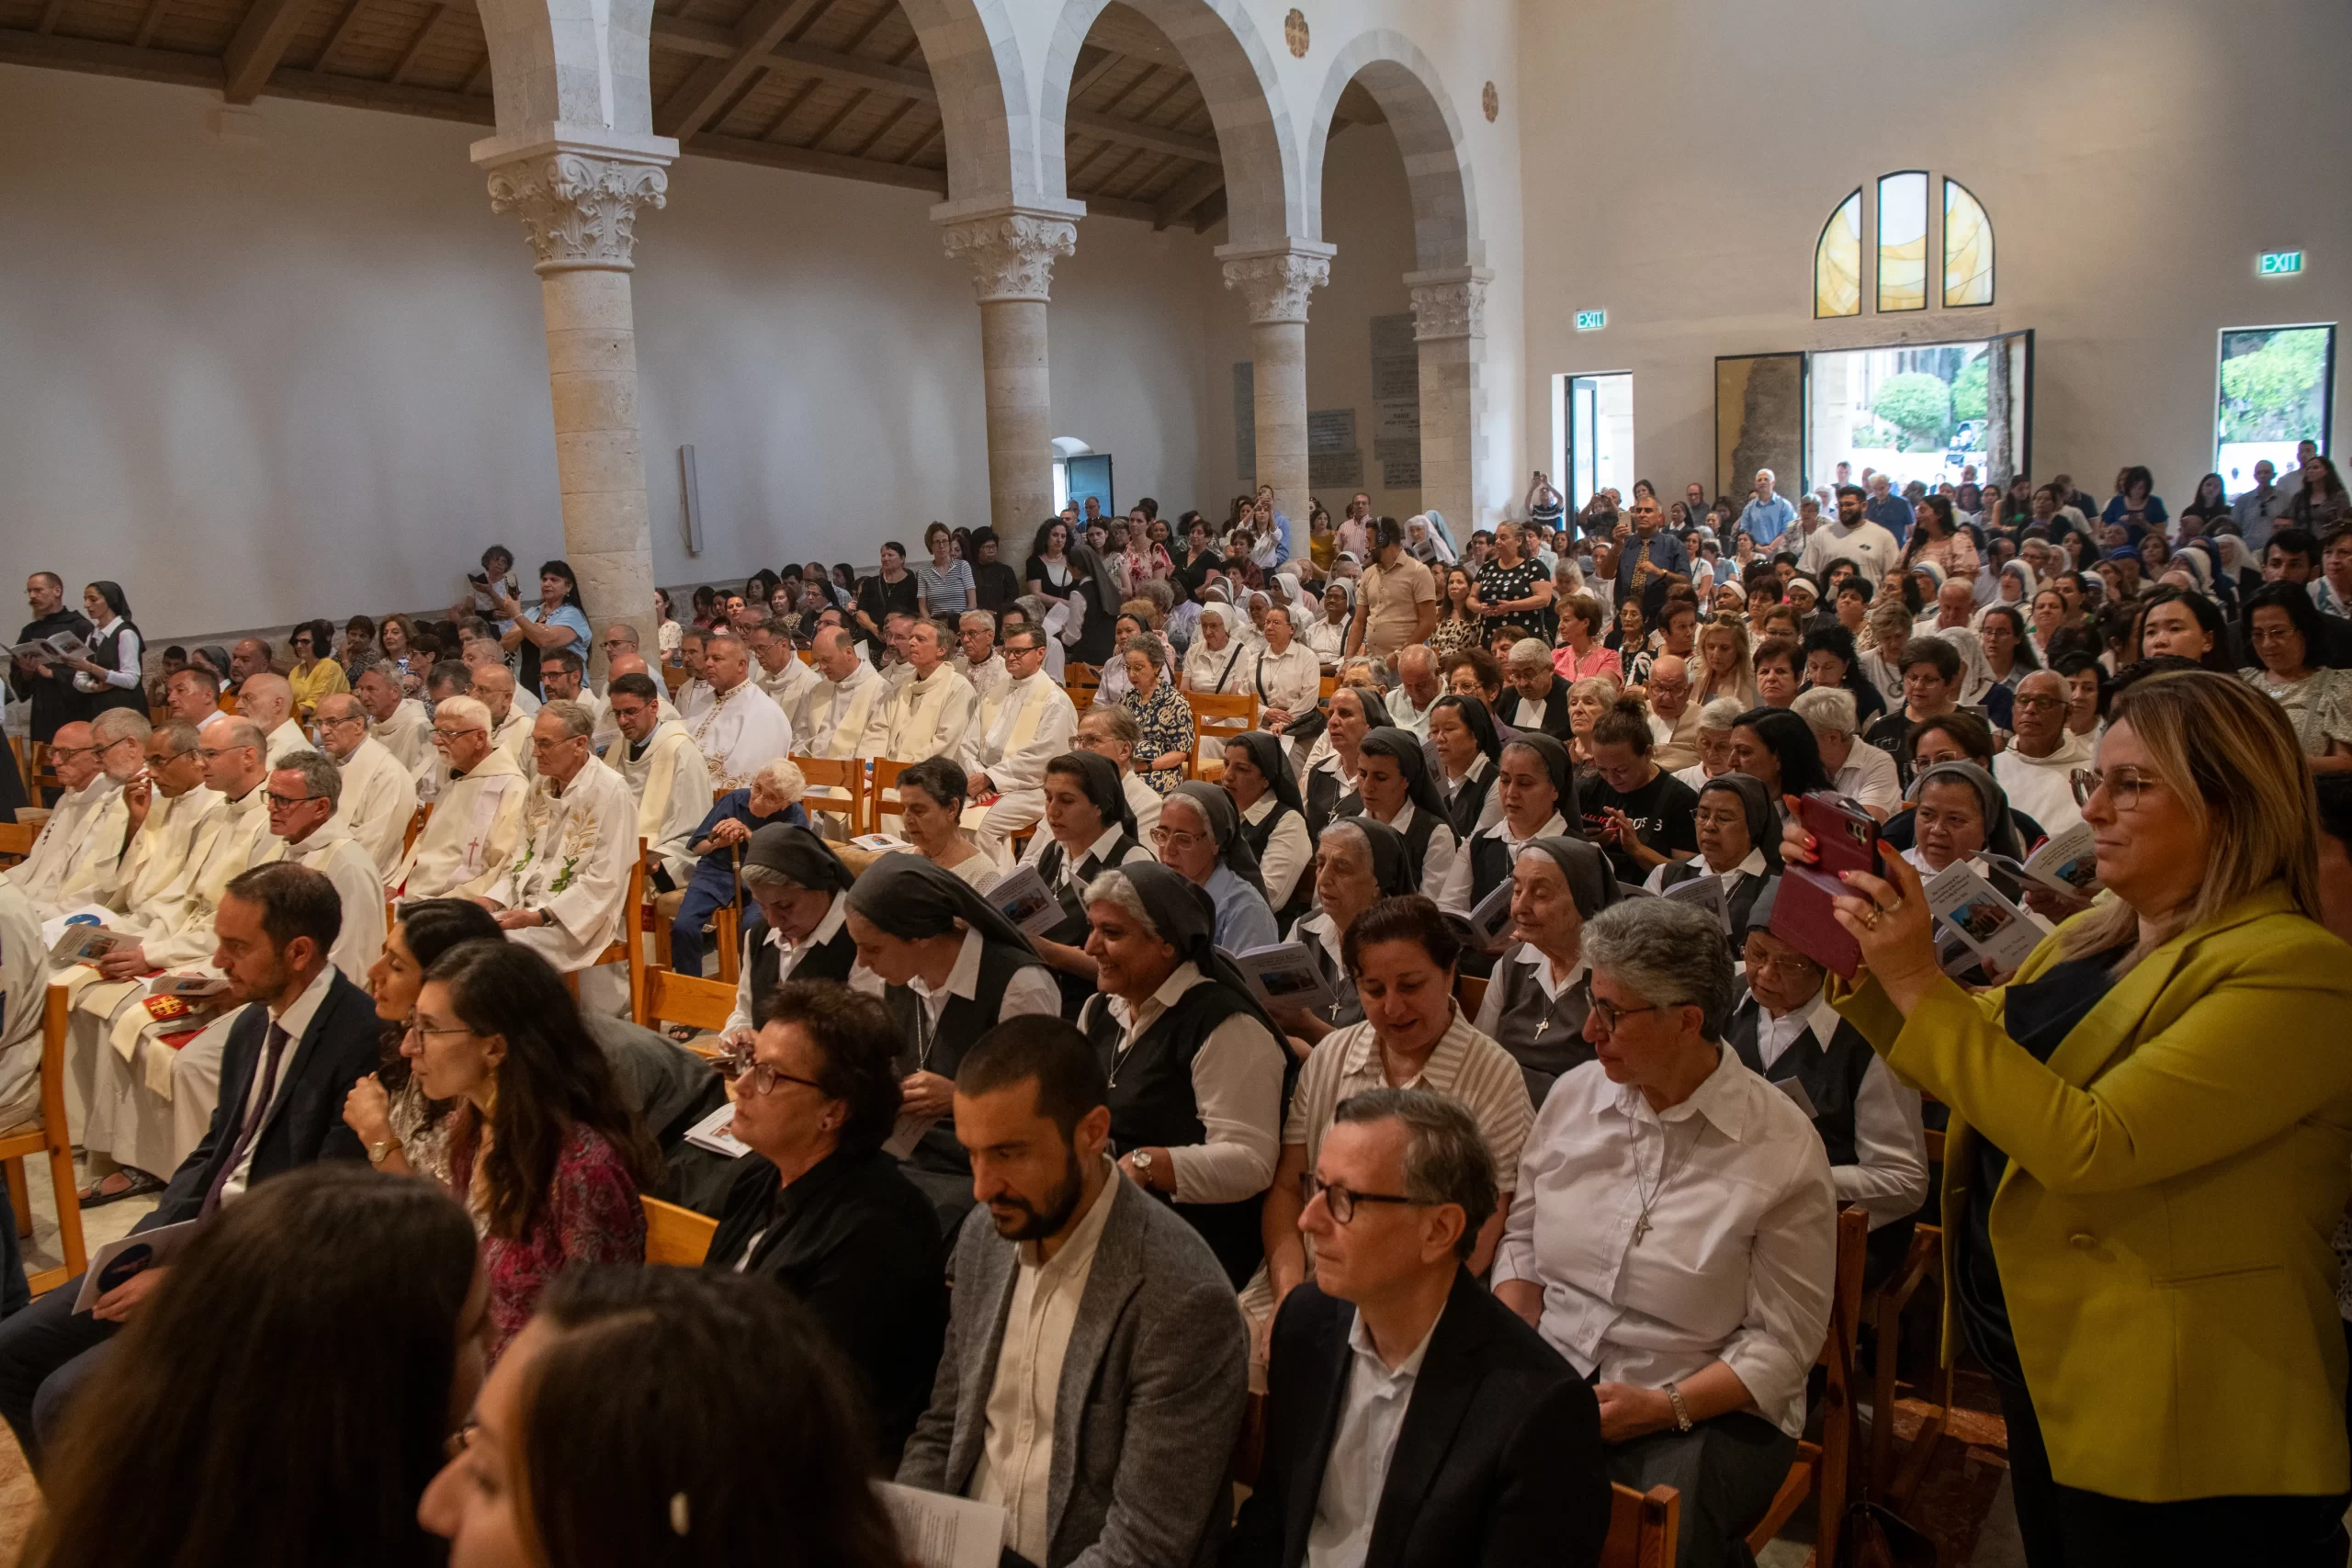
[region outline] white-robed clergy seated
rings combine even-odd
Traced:
[[[779,705],[796,738],[803,735],[808,726],[805,710],[808,699],[822,682],[812,665],[800,660],[790,637],[764,623],[751,629],[746,637],[756,665],[752,677],[756,684]]]
[[[333,760],[318,750],[293,751],[273,767],[264,787],[270,833],[285,844],[280,857],[319,872],[332,882],[342,902],[343,919],[328,960],[355,984],[365,986],[368,970],[381,950],[386,927],[381,879],[371,854],[352,831],[342,810],[347,782]]]
[[[985,703],[994,689],[1012,678],[1008,660],[996,651],[998,630],[996,616],[988,611],[975,609],[964,612],[958,619],[958,649],[951,660],[952,666],[970,682],[978,697]],[[1044,652],[1040,649],[1040,670]]]
[[[1049,759],[1069,749],[1079,721],[1076,710],[1066,692],[1045,675],[1045,633],[1025,627],[1007,634],[1001,657],[1004,678],[992,682],[963,742],[961,761],[967,772],[971,798],[998,797],[986,805],[967,807],[966,825],[974,830],[979,849],[1000,863],[1010,862],[1010,837],[1038,823],[1044,814],[1043,775]]]
[[[195,724],[176,719],[153,730],[144,744],[145,769],[124,787],[123,799],[130,840],[112,881],[96,902],[119,913],[143,910],[187,869],[188,859],[212,814],[223,805],[221,793],[207,785],[201,735]]]
[[[675,886],[683,888],[693,875],[697,859],[691,851],[695,831],[711,809],[712,791],[706,760],[679,719],[661,717],[659,691],[649,675],[632,672],[613,677],[606,700],[618,733],[603,753],[603,761],[621,776],[637,802],[637,830]]]
[[[638,856],[637,806],[627,784],[589,750],[594,720],[577,703],[544,704],[535,723],[532,742],[538,776],[525,806],[522,840],[504,872],[478,900],[495,911],[510,940],[539,953],[560,972],[585,969],[622,932],[629,873]]]
[[[883,745],[876,755],[892,760],[913,762],[935,756],[957,757],[971,725],[977,700],[971,684],[947,663],[947,649],[937,623],[925,619],[911,623],[905,637],[905,654],[910,675],[895,692],[888,710]]]
[[[25,896],[45,919],[97,899],[114,878],[129,838],[123,787],[143,766],[143,745],[151,728],[144,716],[127,708],[102,711],[95,722],[62,725],[51,740],[50,753],[63,792],[25,859],[0,874]]]
[[[471,697],[455,696],[440,700],[431,725],[441,780],[435,807],[396,875],[394,886],[401,899],[480,896],[503,875],[519,838],[528,784],[511,754],[493,747],[489,710]]]
[[[1824,1145],[1803,1112],[1722,1043],[1736,992],[1719,921],[1693,906],[1645,897],[1602,909],[1583,931],[1592,1000],[1584,1031],[1598,1056],[1558,1078],[1526,1140],[1493,1273],[1495,1292],[1597,1385],[1612,1481],[1639,1489],[1671,1483],[1683,1495],[1683,1565],[1726,1563],[1739,1534],[1765,1510],[1786,1474],[1805,1421],[1805,1380],[1824,1343],[1835,1272],[1836,1197]]]
[[[519,704],[513,672],[502,663],[474,665],[470,694],[483,705],[490,716],[492,745],[511,756],[526,779],[532,773],[532,714]],[[473,647],[489,646],[477,641]]]
[[[370,732],[365,707],[349,693],[321,697],[313,714],[322,750],[337,767],[342,786],[336,816],[377,867],[379,881],[396,874],[406,850],[406,829],[417,807],[416,785],[409,769]]]
[[[404,694],[398,668],[386,660],[362,671],[352,691],[368,715],[369,734],[413,774],[423,766],[431,750],[431,718],[423,703]]]
[[[876,753],[868,749],[865,737],[873,730],[877,744],[881,736],[877,721],[886,717],[891,689],[871,665],[859,656],[857,644],[842,627],[826,626],[818,631],[812,644],[813,664],[820,682],[807,697],[804,710],[809,726],[798,748],[803,755],[839,760]]]
[[[724,791],[748,787],[762,764],[793,750],[792,725],[772,697],[749,678],[750,650],[739,637],[722,631],[705,638],[704,670],[711,694],[707,704],[697,710],[684,707],[687,734],[705,759],[710,789]]]
[[[285,755],[312,747],[310,739],[295,716],[295,702],[290,683],[274,671],[265,671],[247,675],[237,690],[239,716],[247,718],[263,731],[267,761],[273,766]]]

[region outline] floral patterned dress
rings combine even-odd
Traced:
[[[643,1264],[647,1225],[639,1193],[619,1153],[601,1133],[575,1125],[560,1152],[547,1199],[527,1235],[513,1240],[484,1233],[481,1255],[491,1290],[489,1358],[493,1362],[527,1322],[547,1285],[567,1267],[582,1263]],[[451,1160],[454,1193],[477,1217],[477,1230],[482,1230],[488,1198],[473,1183],[486,1139],[476,1141],[471,1125],[458,1134]]]
[[[1118,700],[1136,721],[1142,733],[1134,751],[1138,760],[1157,757],[1171,750],[1189,753],[1194,742],[1194,727],[1190,705],[1163,672],[1146,698],[1130,690]],[[1186,777],[1182,768],[1146,769],[1138,766],[1136,775],[1161,795],[1169,795]]]

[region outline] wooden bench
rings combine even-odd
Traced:
[[[665,1023],[675,1023],[715,1033],[723,1029],[734,1005],[736,991],[734,984],[677,974],[663,967],[648,970],[634,1016],[639,1026],[657,1029]]]

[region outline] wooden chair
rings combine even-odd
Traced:
[[[624,914],[621,935],[599,953],[587,967],[595,968],[621,963],[627,966],[630,1017],[638,1015],[647,970],[639,925],[629,913],[643,907],[648,842],[641,835],[638,840],[638,854],[631,867],[622,903]],[[576,998],[579,993],[579,976],[575,973],[563,977]]]
[[[648,970],[634,1017],[640,1027],[658,1028],[664,1023],[679,1023],[715,1033],[722,1030],[735,1002],[736,987],[730,983],[679,975],[663,967]]]
[[[433,810],[433,804],[427,803],[419,806],[413,814],[404,830],[403,853],[413,847],[416,840],[428,822]]]
[[[908,761],[877,759],[873,763],[867,796],[865,833],[894,832],[895,836],[903,837],[903,819],[899,808],[900,802],[897,787],[898,776],[913,764]],[[896,829],[883,825],[886,817],[896,819]]]
[[[35,742],[30,747],[28,780],[28,797],[30,804],[39,805],[45,803],[47,789],[62,789],[62,783],[57,776],[50,761],[50,748],[46,743]]]
[[[1256,728],[1260,701],[1254,693],[1235,694],[1187,693],[1184,697],[1193,714],[1194,739],[1189,773],[1193,778],[1213,779],[1221,775],[1223,740]],[[1213,740],[1217,744],[1217,754],[1213,758],[1204,753],[1204,746]]]
[[[1612,1483],[1610,1522],[1600,1560],[1600,1568],[1672,1568],[1679,1540],[1679,1498],[1677,1488],[1657,1485],[1644,1493]]]
[[[1323,675],[1320,681],[1319,698],[1328,700],[1337,691],[1339,684],[1338,677],[1332,675]],[[1679,1518],[1679,1501],[1678,1503],[1678,1520]]]
[[[13,736],[8,739],[10,760],[25,784],[29,796],[32,773],[28,742]]]
[[[46,1154],[56,1206],[63,1266],[28,1275],[29,1287],[36,1297],[85,1272],[88,1261],[79,1208],[65,1103],[64,1082],[69,994],[63,986],[48,987],[44,1005],[39,1119],[0,1134],[0,1156],[20,1236],[30,1235],[31,1218],[24,1160],[30,1156]]]
[[[862,759],[831,759],[795,757],[808,784],[800,804],[812,816],[820,812],[842,818],[845,837],[865,832],[867,780],[865,761]]]
[[[1899,1472],[1894,1469],[1894,1408],[1901,1314],[1921,1284],[1931,1280],[1940,1287],[1943,1270],[1941,1226],[1919,1224],[1902,1264],[1863,1302],[1862,1317],[1873,1325],[1873,1401],[1868,1472],[1873,1495],[1897,1507],[1914,1493],[1949,1422],[1953,1405],[1953,1369],[1939,1330],[1937,1363],[1927,1380],[1930,1408],[1906,1450]],[[1925,1134],[1929,1163],[1939,1168],[1943,1165],[1945,1133],[1929,1127]]]
[[[695,1268],[702,1265],[718,1225],[717,1221],[687,1209],[649,1197],[641,1198],[647,1220],[646,1258],[647,1264]]]
[[[673,698],[677,691],[691,678],[683,666],[665,663],[659,667],[667,694]]]
[[[1837,1235],[1837,1264],[1829,1328],[1817,1363],[1826,1368],[1821,1442],[1800,1441],[1798,1455],[1763,1518],[1747,1532],[1746,1540],[1751,1554],[1758,1554],[1786,1528],[1810,1496],[1818,1496],[1818,1517],[1810,1568],[1835,1568],[1840,1529],[1848,1498],[1856,1415],[1851,1395],[1868,1228],[1868,1213],[1851,1205],[1839,1213]]]
[[[1487,979],[1466,975],[1458,976],[1456,989],[1458,1004],[1465,1020],[1475,1020],[1478,1013],[1489,983]]]
[[[15,822],[0,823],[0,859],[12,863],[28,857],[40,829],[32,825]]]

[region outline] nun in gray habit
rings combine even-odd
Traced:
[[[1606,853],[1587,840],[1546,836],[1520,848],[1514,865],[1514,912],[1525,911],[1513,934],[1521,938],[1503,953],[1494,969],[1474,1027],[1503,1045],[1521,1065],[1532,1103],[1539,1107],[1556,1077],[1595,1057],[1582,1032],[1589,1009],[1589,969],[1580,952],[1583,923],[1618,900],[1621,892]],[[1566,883],[1567,897],[1561,900],[1548,877],[1530,877],[1531,861],[1547,859]]]
[[[1206,892],[1167,866],[1140,862],[1103,873],[1087,889],[1090,912],[1109,907],[1125,927],[1102,978],[1121,988],[1099,993],[1079,1012],[1078,1026],[1099,1055],[1108,1081],[1113,1147],[1131,1179],[1172,1206],[1210,1245],[1238,1292],[1263,1256],[1259,1213],[1276,1164],[1292,1063],[1278,1026],[1259,1002],[1240,973],[1214,945],[1215,909]],[[1139,953],[1128,938],[1136,926],[1156,942]]]
[[[1288,940],[1304,945],[1336,999],[1318,1015],[1294,1015],[1289,1032],[1311,1044],[1330,1031],[1362,1022],[1364,1016],[1352,977],[1343,960],[1345,929],[1367,908],[1382,899],[1422,892],[1419,862],[1413,856],[1404,833],[1373,818],[1360,815],[1337,821],[1325,829],[1327,839],[1334,834],[1360,836],[1369,848],[1371,865],[1369,885],[1341,877],[1335,899],[1325,901],[1292,926]]]
[[[856,879],[847,895],[848,911],[887,936],[909,942],[962,935],[960,944],[943,985],[885,984],[884,998],[899,1038],[894,1069],[902,1080],[921,1072],[952,1080],[971,1045],[1006,1018],[1035,1013],[1059,1015],[1061,997],[1051,970],[1038,957],[1025,934],[962,878],[918,854],[900,852],[883,856]],[[949,1235],[974,1203],[968,1158],[955,1136],[951,1116],[933,1120],[901,1162],[906,1173],[933,1203]]]

